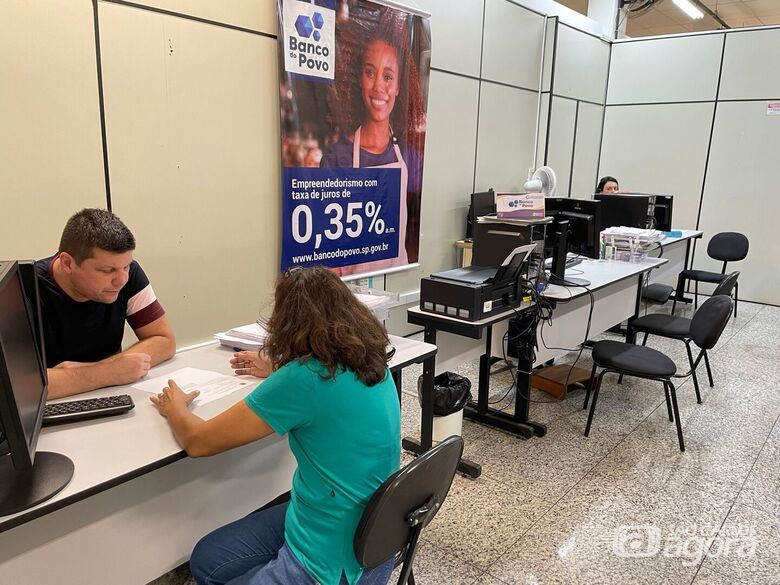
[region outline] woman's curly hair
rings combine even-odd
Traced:
[[[391,117],[391,127],[398,138],[409,143],[422,143],[418,136],[425,136],[425,118],[418,69],[411,48],[412,26],[412,16],[384,6],[365,4],[350,14],[349,24],[339,28],[336,41],[338,49],[336,62],[334,91],[330,95],[330,123],[345,135],[353,133],[368,116],[363,102],[360,82],[365,50],[374,41],[381,40],[396,50],[399,72],[399,91]]]
[[[273,312],[266,324],[268,336],[263,347],[275,369],[295,360],[305,361],[314,357],[328,370],[325,379],[332,379],[340,369],[353,370],[358,378],[369,387],[385,379],[388,358],[387,351],[389,339],[382,325],[364,304],[360,302],[335,273],[324,267],[293,267],[278,277],[275,291]]]

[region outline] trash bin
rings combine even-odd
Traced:
[[[439,442],[453,435],[462,435],[463,407],[473,398],[470,391],[471,383],[469,379],[449,371],[438,375],[434,377],[433,442]],[[418,379],[418,399],[422,404],[422,375]]]

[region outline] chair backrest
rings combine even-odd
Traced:
[[[712,296],[726,295],[730,297],[736,285],[740,272],[735,270],[719,283],[712,294]]]
[[[451,486],[463,449],[463,439],[458,436],[451,436],[423,454],[391,476],[379,487],[367,505],[356,531],[353,543],[356,558],[363,567],[370,568],[378,566],[404,549],[409,544],[414,526],[409,521],[410,515],[433,500],[435,509],[426,515],[426,523],[430,521],[443,503]]]
[[[708,244],[707,253],[713,259],[726,262],[743,260],[747,256],[749,248],[749,242],[746,236],[740,233],[734,232],[722,232],[713,236]]]
[[[690,327],[690,335],[696,345],[703,350],[712,349],[717,343],[730,317],[733,305],[730,297],[723,295],[709,297],[698,309],[693,316]]]

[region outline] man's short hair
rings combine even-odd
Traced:
[[[95,247],[108,252],[119,254],[135,250],[136,244],[134,236],[124,223],[110,211],[102,209],[90,208],[85,208],[73,215],[67,222],[63,231],[59,247],[59,253],[66,252],[72,256],[78,264],[93,256]]]

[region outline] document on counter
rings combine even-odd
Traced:
[[[157,394],[166,386],[169,379],[173,379],[181,389],[186,392],[199,389],[200,395],[192,402],[196,406],[203,405],[228,395],[243,388],[256,386],[260,380],[250,378],[224,375],[217,372],[189,367],[185,367],[165,375],[148,379],[133,385],[136,389],[147,392]]]

